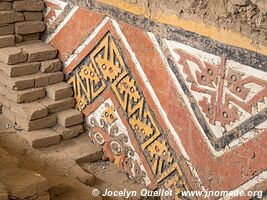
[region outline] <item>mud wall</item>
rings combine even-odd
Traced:
[[[179,16],[165,15],[173,11],[168,4],[157,17],[146,14],[147,9],[142,9],[143,1],[109,1],[101,0],[94,2],[87,1],[69,2],[54,0],[46,0],[47,9],[46,14],[47,32],[44,36],[44,40],[59,50],[59,57],[63,61],[68,82],[73,86],[76,102],[76,108],[84,113],[91,140],[103,148],[107,159],[117,164],[129,177],[138,179],[152,189],[163,188],[171,188],[179,193],[182,190],[251,190],[265,190],[267,182],[266,167],[267,147],[267,110],[266,106],[267,88],[267,56],[266,45],[259,39],[256,47],[250,36],[246,37],[234,31],[214,28],[212,20],[210,25],[194,22]],[[244,6],[257,6],[257,15],[266,16],[260,0],[242,5]],[[258,31],[266,34],[264,27]],[[236,7],[240,5],[232,2]]]

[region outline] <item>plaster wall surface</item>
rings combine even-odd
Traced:
[[[171,188],[179,194],[183,190],[222,190],[233,191],[238,189],[247,190],[266,190],[267,146],[267,67],[265,45],[257,49],[245,39],[243,44],[233,40],[225,40],[225,34],[222,30],[222,38],[216,38],[214,33],[207,35],[198,31],[192,32],[183,29],[183,25],[164,24],[161,17],[148,19],[136,11],[137,2],[131,2],[111,5],[108,1],[80,3],[51,0],[46,0],[47,8],[46,14],[47,32],[44,37],[47,42],[59,50],[59,56],[64,64],[64,72],[73,89],[76,102],[76,108],[84,113],[89,135],[92,141],[102,147],[107,158],[120,167],[128,176],[146,184],[150,189]]]

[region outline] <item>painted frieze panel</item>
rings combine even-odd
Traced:
[[[94,143],[102,146],[107,157],[116,164],[131,177],[136,178],[153,189],[160,187],[171,189],[179,193],[183,190],[187,190],[188,186],[178,163],[177,156],[166,138],[166,135],[160,126],[154,114],[146,100],[135,78],[131,75],[130,70],[127,65],[118,41],[108,32],[94,48],[73,71],[70,76],[68,83],[72,85],[74,91],[76,102],[76,108],[82,111],[89,107],[90,108],[99,97],[103,97],[106,90],[112,90],[111,94],[118,103],[117,109],[109,98],[107,99],[98,106],[87,118],[87,124],[90,137]],[[124,117],[127,124],[123,123],[120,116]],[[140,156],[137,152],[144,158],[141,161]]]
[[[152,189],[163,188],[171,189],[179,194],[183,190],[221,190],[234,191],[239,189],[248,190],[260,184],[265,185],[267,178],[266,169],[267,147],[267,89],[266,56],[241,48],[228,45],[180,28],[161,23],[160,16],[157,22],[114,9],[106,5],[96,3],[94,8],[79,7],[81,4],[65,1],[45,0],[59,5],[47,4],[52,16],[47,22],[49,29],[45,36],[47,42],[58,49],[60,58],[63,63],[67,81],[72,85],[76,102],[76,108],[84,113],[85,121],[91,141],[102,147],[105,153],[105,158],[113,162],[131,178],[135,179]],[[137,1],[123,0],[123,4],[133,8],[141,3]],[[67,7],[62,5],[67,2]]]
[[[220,150],[231,143],[236,139],[249,132],[253,132],[267,127],[266,119],[267,107],[267,73],[245,65],[229,60],[223,54],[221,57],[206,53],[183,44],[173,41],[164,40],[171,54],[174,62],[172,67],[173,71],[177,74],[177,78],[182,86],[187,88],[184,92],[184,97],[187,101],[193,97],[194,101],[190,100],[191,104],[189,107],[193,112],[196,120],[200,125],[216,150]]]

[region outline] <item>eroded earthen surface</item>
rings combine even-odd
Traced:
[[[89,138],[86,134],[82,134],[78,137],[61,143],[60,144],[37,150],[32,148],[20,135],[22,133],[9,126],[10,122],[1,115],[0,120],[0,197],[4,199],[10,198],[19,199],[29,198],[36,199],[52,199],[56,200],[67,199],[80,199],[78,200],[103,199],[99,197],[92,196],[92,190],[97,187],[101,192],[105,189],[115,190],[122,189],[140,190],[145,187],[128,179],[127,176],[120,172],[116,166],[109,162],[101,161],[102,152],[100,148],[95,146],[89,142]]]

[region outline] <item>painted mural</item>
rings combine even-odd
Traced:
[[[152,189],[167,188],[175,191],[179,200],[181,191],[192,190],[224,190],[233,191],[239,188],[246,190],[253,188],[265,188],[267,180],[266,168],[267,148],[267,74],[265,68],[248,62],[241,62],[237,59],[224,53],[229,50],[236,52],[235,48],[220,43],[220,51],[208,49],[203,41],[203,50],[187,44],[188,42],[177,39],[180,33],[179,27],[171,27],[178,30],[175,36],[169,37],[155,34],[132,25],[121,20],[116,20],[104,13],[83,8],[64,2],[47,0],[49,9],[46,15],[48,24],[48,29],[45,40],[59,50],[59,56],[64,63],[65,71],[68,82],[72,85],[76,102],[76,109],[82,111],[86,117],[85,122],[90,140],[103,148],[106,158],[114,163],[131,178],[135,179]],[[265,55],[259,55],[258,60],[266,59]],[[197,36],[203,40],[213,42],[205,37]]]

